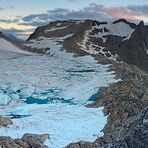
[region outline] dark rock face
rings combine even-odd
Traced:
[[[43,145],[43,142],[48,139],[49,139],[49,135],[47,134],[40,135],[32,134],[26,134],[21,138],[23,139],[13,139],[10,137],[0,136],[0,146],[3,148],[47,148],[47,146]]]
[[[0,127],[7,127],[8,125],[12,125],[13,124],[12,120],[8,119],[10,118],[0,116]]]
[[[128,119],[122,126],[122,127],[119,132],[118,139],[117,141],[111,142],[113,143],[103,145],[103,147],[108,148],[115,148],[119,147],[124,148],[146,148],[148,145],[148,107],[144,107],[141,112],[138,113],[138,115],[136,115]]]
[[[148,56],[147,52],[148,46],[148,28],[144,26],[144,23],[142,22],[140,22],[138,26],[137,26],[130,39],[126,41],[122,42],[121,42],[120,46],[117,50],[117,54],[120,55],[121,59],[125,62],[129,64],[131,64],[135,65],[143,70],[148,71]]]

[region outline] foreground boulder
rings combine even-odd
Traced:
[[[29,144],[29,146],[33,147],[38,148],[42,147],[42,143],[46,140],[49,139],[49,134],[38,135],[36,134],[30,134],[29,133],[25,134],[22,138],[22,140],[28,144]]]
[[[3,148],[29,148],[29,146],[26,142],[25,144],[21,139],[17,142],[13,139],[10,137],[1,136],[0,139],[0,146]]]
[[[4,117],[0,116],[0,127],[7,127],[8,125],[12,125],[13,124],[12,120],[6,117]]]
[[[48,139],[49,139],[49,134],[38,135],[36,134],[32,134],[26,133],[28,134],[24,134],[22,138],[23,139],[12,139],[11,137],[1,136],[0,139],[0,146],[3,148],[45,148],[48,146],[43,145],[43,142]]]

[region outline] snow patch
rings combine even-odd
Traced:
[[[110,35],[114,35],[122,37],[124,37],[123,41],[124,40],[126,40],[130,39],[131,35],[134,31],[136,29],[133,29],[130,27],[131,26],[123,22],[120,22],[115,24],[111,23],[105,24],[97,26],[97,25],[92,28],[92,30],[97,29],[99,30],[98,34],[94,37],[102,38],[104,43],[105,41],[106,43],[106,39],[105,36]]]
[[[60,27],[61,26],[56,25],[59,27],[54,27],[50,29],[44,31],[46,32],[46,33],[55,31],[64,29],[68,27],[69,27],[69,25]]]
[[[16,46],[9,42],[4,39],[0,38],[0,50],[2,50],[16,53],[25,54],[29,55],[33,55],[33,53],[26,51],[22,50]]]

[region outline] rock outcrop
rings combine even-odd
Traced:
[[[0,137],[0,146],[3,148],[47,148],[47,146],[43,145],[43,142],[48,139],[49,139],[49,134],[38,135],[34,134],[28,134],[28,133],[24,135],[23,136],[21,139],[16,138],[18,139],[12,139],[11,137],[1,136]]]
[[[10,118],[6,117],[0,116],[0,127],[7,127],[8,125],[12,125],[13,123],[13,122]]]

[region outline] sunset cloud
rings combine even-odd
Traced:
[[[142,5],[129,5],[122,7],[124,6],[107,6],[95,3],[90,3],[89,5],[84,7],[80,9],[73,9],[57,8],[52,10],[48,10],[43,13],[41,13],[31,14],[24,17],[22,17],[11,19],[1,18],[0,21],[1,24],[6,24],[5,29],[8,25],[11,26],[7,29],[16,28],[14,25],[14,23],[17,27],[17,29],[24,28],[27,30],[25,31],[29,33],[32,32],[28,30],[33,30],[36,28],[34,27],[45,25],[49,23],[51,21],[59,20],[74,19],[78,19],[82,20],[87,19],[91,19],[101,21],[114,21],[118,19],[123,18],[137,23],[141,20],[143,19],[147,24],[148,22],[148,4]],[[22,36],[23,32],[26,36],[26,32],[25,34],[23,30],[21,33]],[[16,35],[20,33],[16,31]]]
[[[62,9],[60,8],[52,10],[49,10],[45,13],[37,14],[33,14],[23,17],[24,25],[30,25],[35,26],[47,24],[49,22],[55,20],[76,19],[92,19],[100,21],[110,21],[121,18],[126,18],[124,19],[135,21],[135,22],[139,21],[140,17],[140,16],[147,18],[148,16],[148,5],[143,5],[139,6],[135,5],[130,5],[126,7],[108,7],[94,3],[90,3],[88,6],[78,10]]]

